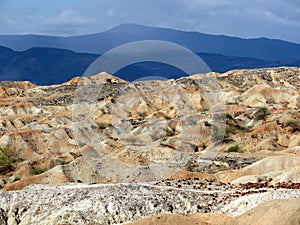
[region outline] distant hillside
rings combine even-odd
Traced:
[[[61,83],[67,81],[75,76],[83,75],[85,71],[93,61],[101,55],[84,53],[76,53],[69,50],[50,48],[34,48],[21,52],[17,52],[5,47],[0,47],[0,80],[28,80],[37,84],[52,84]],[[276,62],[272,62],[254,58],[238,57],[228,56],[217,54],[200,53],[198,54],[208,65],[212,71],[219,72],[225,72],[232,69],[253,68],[269,67],[285,65],[294,66],[300,66],[300,60],[288,61],[284,63]],[[167,78],[176,78],[188,75],[182,71],[169,65],[155,62],[141,62],[126,67],[117,72],[115,75],[125,80],[132,81],[145,76],[161,76]]]
[[[272,62],[254,58],[239,57],[227,56],[219,54],[198,53],[197,55],[209,66],[212,71],[222,73],[234,69],[260,68],[265,67],[271,67],[278,64]],[[117,76],[123,79],[131,81],[142,77],[151,76],[159,76],[167,78],[177,78],[188,75],[182,71],[174,67],[165,64],[154,62],[143,62],[141,63],[137,63],[124,68],[115,74]]]
[[[75,76],[81,75],[86,69],[98,56],[92,54],[78,53],[68,50],[49,48],[33,48],[23,52],[16,52],[4,47],[0,47],[0,80],[28,80],[37,84],[54,84],[67,81]]]
[[[50,47],[68,49],[77,52],[83,52],[97,54],[101,54],[119,45],[133,41],[146,40],[161,40],[173,42],[179,44],[188,48],[195,52],[202,52],[232,56],[257,58],[269,61],[277,61],[297,59],[300,58],[300,44],[292,43],[280,40],[274,40],[265,38],[245,39],[220,35],[212,35],[195,32],[185,32],[176,30],[143,26],[131,24],[124,24],[105,32],[89,35],[69,37],[61,37],[30,35],[0,35],[0,45],[5,46],[18,51],[22,51],[27,50],[33,47]]]

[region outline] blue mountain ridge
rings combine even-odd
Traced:
[[[38,35],[0,35],[0,46],[4,46],[12,49],[16,51],[24,51],[34,47],[58,48],[71,50],[76,52],[80,52],[96,54],[102,54],[107,51],[122,44],[135,41],[146,40],[159,40],[173,42],[188,48],[194,52],[202,52],[214,54],[221,54],[231,56],[255,58],[270,61],[296,60],[300,58],[300,44],[279,40],[263,38],[258,38],[246,39],[235,37],[231,37],[223,35],[213,35],[196,32],[188,32],[164,28],[160,28],[131,24],[123,24],[107,31],[94,34],[69,37],[46,36]]]
[[[27,80],[37,84],[44,85],[56,84],[68,81],[74,77],[83,75],[85,71],[94,60],[101,56],[97,54],[81,53],[77,53],[73,51],[64,49],[35,47],[28,50],[19,52],[5,47],[0,47],[0,81],[7,80],[12,81]],[[210,67],[212,71],[219,72],[225,72],[234,69],[257,68],[266,67],[285,66],[300,66],[300,59],[296,60],[272,62],[255,58],[228,56],[220,54],[198,53],[196,54]],[[115,74],[114,75],[129,81],[133,81],[139,78],[149,76],[160,76],[166,78],[177,78],[188,75],[186,73],[172,66],[156,62],[142,62],[130,65],[122,69]]]

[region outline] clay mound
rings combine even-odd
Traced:
[[[129,223],[131,225],[208,225],[208,223],[202,222],[197,219],[191,217],[176,215],[169,214],[171,215],[164,215],[156,216],[140,220],[135,222]]]
[[[219,222],[223,221],[230,218],[224,215],[216,215],[202,214],[190,216],[185,216],[173,214],[166,214],[164,215],[160,215],[143,219],[134,222],[128,223],[125,224],[132,225],[215,225],[220,224]]]
[[[279,200],[273,200],[262,204],[246,212],[240,216],[236,217],[229,217],[224,215],[216,214],[199,214],[191,216],[186,216],[171,214],[160,215],[143,219],[125,224],[132,225],[198,225],[238,225],[296,225],[300,224],[300,199],[283,199]]]
[[[69,81],[62,84],[64,85],[75,85],[88,83],[91,81],[103,81],[115,83],[126,83],[128,82],[115,76],[109,74],[105,72],[101,72],[101,73],[92,76],[88,76],[76,77],[73,78]]]
[[[29,177],[24,178],[20,180],[7,185],[4,190],[10,191],[15,190],[19,190],[32,184],[60,184],[72,182],[87,183],[87,184],[96,183],[107,183],[107,180],[102,177],[93,170],[87,162],[81,157],[74,160],[70,163],[65,165],[59,165],[41,174],[35,176]]]
[[[233,218],[223,225],[254,225],[252,224],[259,225],[293,225],[300,224],[300,199],[286,199],[282,200],[273,200],[260,205],[250,210],[238,217]]]
[[[23,179],[6,186],[4,189],[5,190],[10,191],[15,190],[19,190],[31,184],[57,184],[70,182],[70,181],[64,172],[62,166],[58,166],[42,174],[36,176],[25,178]]]
[[[285,155],[268,157],[250,165],[238,170],[230,171],[226,171],[217,173],[216,176],[219,181],[226,182],[240,183],[255,182],[262,177],[267,177],[272,179],[277,182],[286,182],[291,181],[295,182],[299,181],[299,171],[298,167],[300,162],[300,157],[296,155],[290,154],[292,155]]]

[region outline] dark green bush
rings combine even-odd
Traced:
[[[288,126],[293,128],[294,131],[299,130],[300,130],[300,123],[296,120],[289,120],[285,122],[284,126],[287,127],[288,127]]]
[[[98,129],[104,129],[108,127],[112,127],[112,124],[100,122],[98,122],[97,125]]]
[[[12,182],[13,183],[17,181],[21,180],[21,177],[19,176],[15,176]]]
[[[13,170],[13,164],[19,161],[22,161],[22,159],[16,157],[15,149],[13,149],[8,145],[4,147],[0,147],[0,174],[5,174]]]
[[[212,126],[211,125],[208,121],[204,121],[204,125],[208,127]]]
[[[237,145],[235,145],[230,147],[225,151],[228,152],[239,152],[240,151],[240,147]]]
[[[233,117],[229,114],[225,114],[226,119],[231,120],[233,120]]]
[[[169,117],[171,116],[165,115],[165,119],[167,120],[171,120],[173,118]]]
[[[225,135],[228,136],[230,134],[235,134],[237,129],[236,127],[231,125],[227,125],[225,131]]]
[[[262,121],[266,122],[267,115],[268,116],[271,114],[266,107],[261,107],[263,108],[259,108],[255,113],[255,120],[264,120]]]
[[[47,170],[43,168],[40,168],[36,167],[38,168],[33,168],[30,170],[30,174],[33,175],[38,175],[43,173]]]

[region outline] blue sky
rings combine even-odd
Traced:
[[[213,34],[222,34],[249,38],[256,37],[266,37],[286,40],[294,42],[300,43],[300,0],[182,0],[86,0],[82,1],[76,0],[0,0],[0,34],[39,34],[68,36],[101,32],[123,23],[132,23],[155,26],[172,28],[189,31],[196,31]]]

